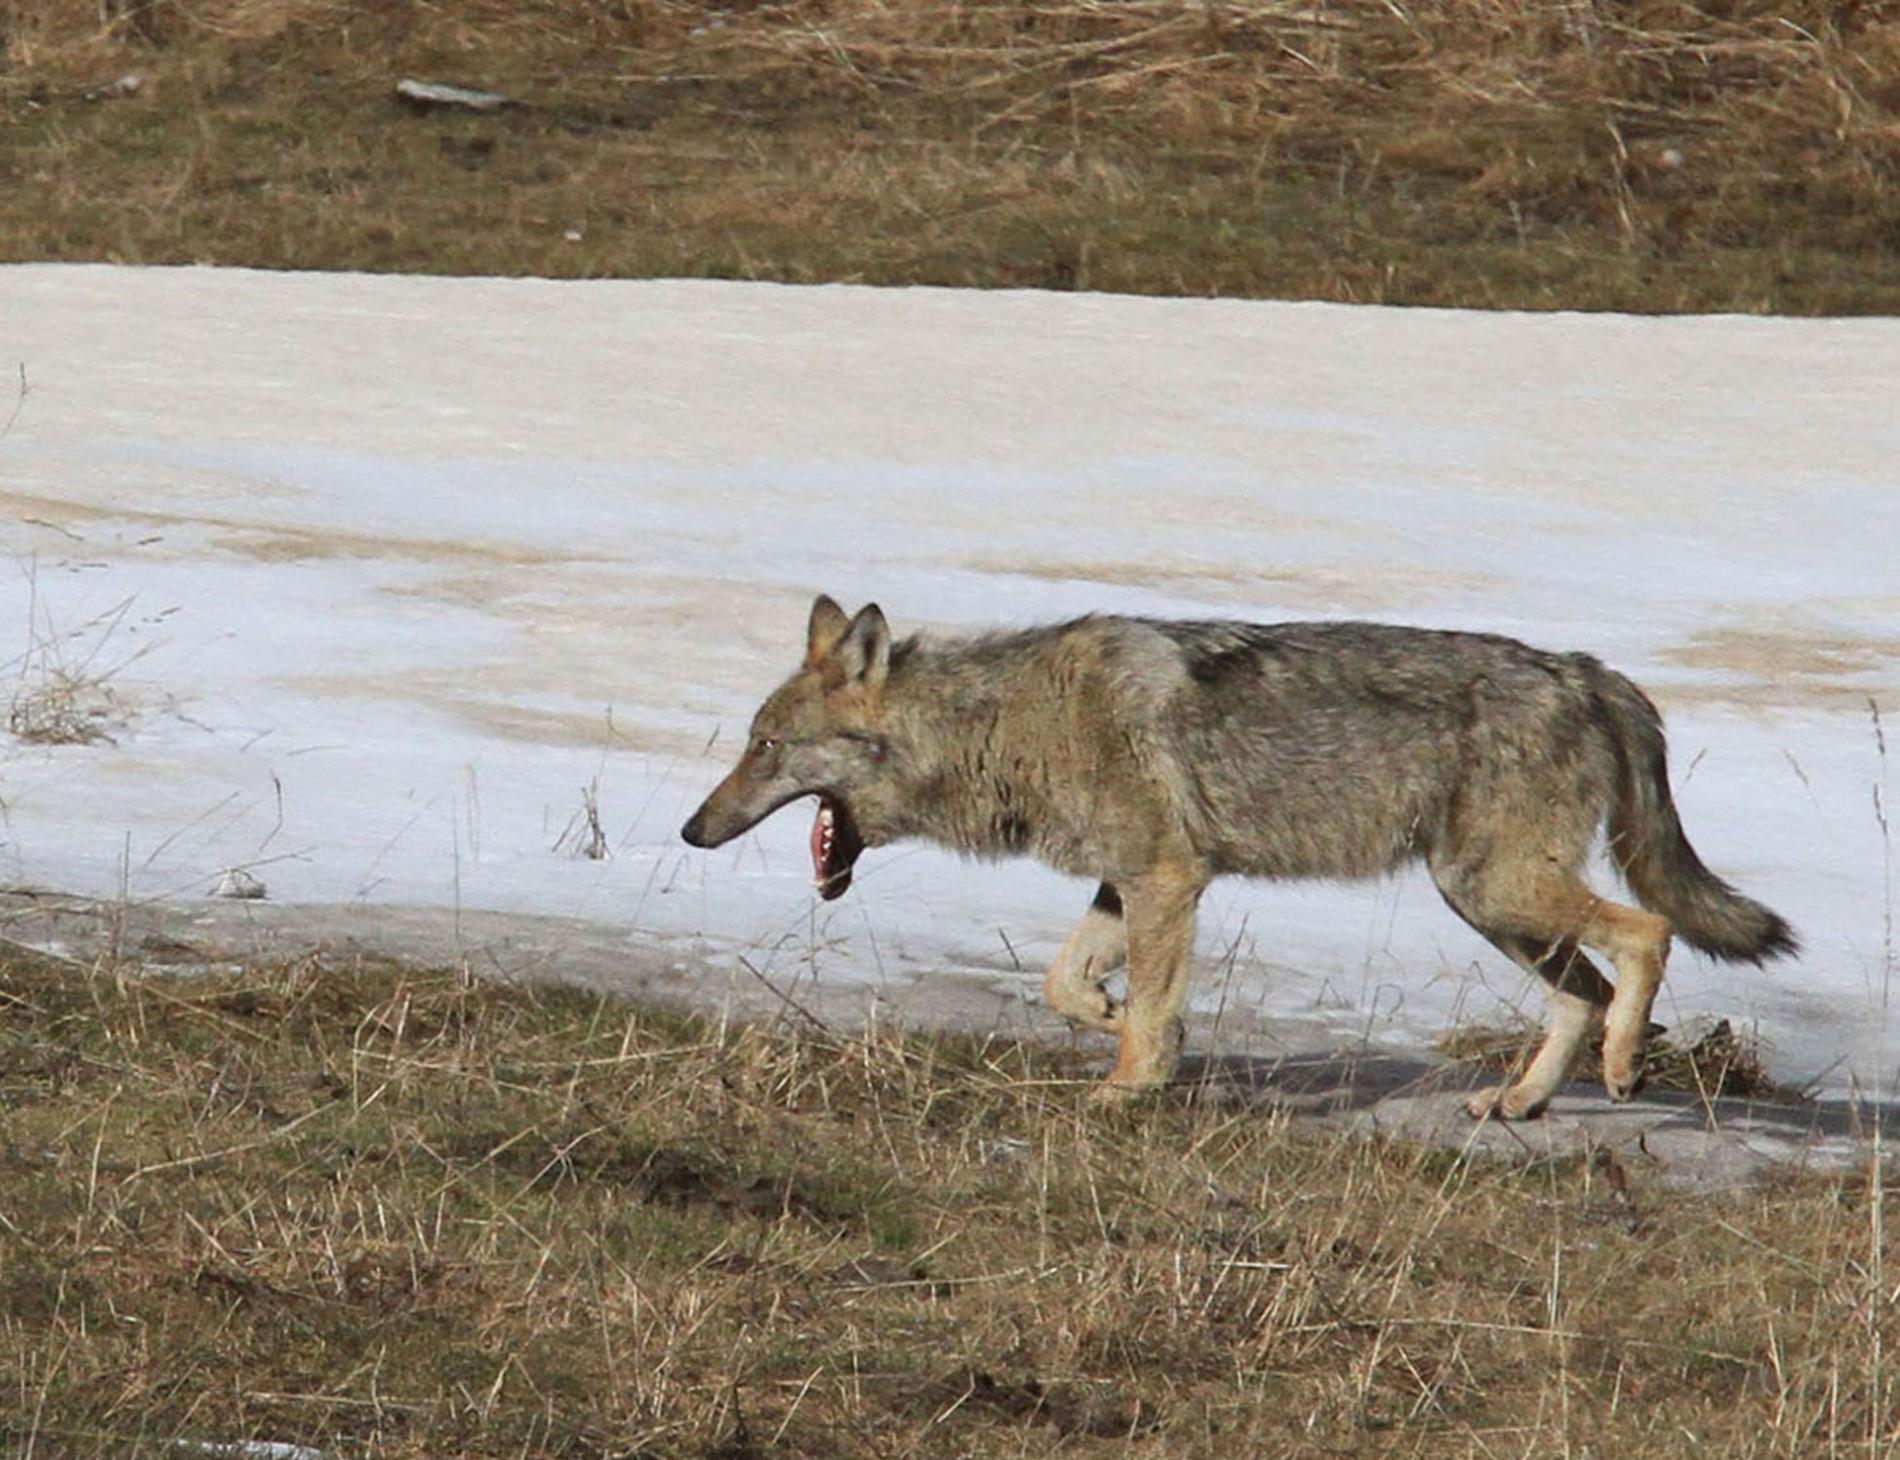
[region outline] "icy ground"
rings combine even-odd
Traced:
[[[9,707],[91,716],[111,739],[56,747],[0,737],[0,881],[136,899],[201,900],[230,868],[249,869],[277,903],[405,905],[570,918],[696,969],[750,962],[777,977],[899,994],[930,974],[958,973],[999,1007],[1035,1002],[1041,969],[1091,890],[1026,863],[978,867],[921,846],[867,853],[848,897],[819,907],[810,894],[804,806],[715,854],[684,848],[676,828],[738,749],[751,708],[795,662],[812,593],[881,602],[897,629],[1042,621],[1094,609],[1259,619],[1352,615],[1501,631],[1550,647],[1590,649],[1644,683],[1666,709],[1684,818],[1706,861],[1796,923],[1806,955],[1766,970],[1712,965],[1679,948],[1657,1017],[1674,1026],[1717,1016],[1760,1027],[1782,1079],[1833,1090],[1892,1082],[1894,758],[1900,744],[1900,322],[1460,314],[1315,305],[688,283],[565,283],[30,266],[0,269],[0,609]],[[1319,1022],[1338,1036],[1419,1049],[1449,1021],[1542,1002],[1412,875],[1372,886],[1218,884],[1202,915],[1200,1005]],[[573,856],[585,788],[593,786],[610,857]]]

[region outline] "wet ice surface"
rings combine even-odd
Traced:
[[[1490,630],[1597,653],[1644,684],[1666,709],[1684,821],[1706,861],[1796,923],[1806,955],[1759,972],[1676,953],[1657,1018],[1758,1025],[1784,1082],[1883,1089],[1897,1068],[1886,1007],[1893,962],[1892,776],[1869,705],[1900,706],[1900,325],[1890,321],[1671,320],[704,283],[550,283],[26,266],[1,270],[0,441],[12,696],[66,674],[108,681],[110,743],[5,746],[3,877],[103,896],[195,900],[242,866],[279,902],[479,910],[572,920],[705,972],[749,961],[768,975],[892,998],[947,972],[1002,1011],[1037,1000],[1040,971],[1092,889],[1029,864],[973,865],[921,845],[868,852],[845,899],[820,906],[810,894],[806,804],[712,854],[684,848],[676,829],[736,750],[754,704],[795,662],[812,593],[880,602],[898,629],[1044,621],[1091,610],[1258,619],[1358,616]],[[1219,883],[1203,904],[1198,1002],[1303,1048],[1318,1039],[1420,1049],[1450,1021],[1542,1000],[1411,875],[1372,885]],[[596,863],[556,848],[582,811],[592,786],[612,856]]]

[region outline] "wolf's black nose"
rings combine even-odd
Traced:
[[[682,826],[680,834],[685,842],[694,847],[705,848],[708,844],[704,836],[705,811],[703,806]]]

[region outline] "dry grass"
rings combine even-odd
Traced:
[[[85,744],[112,740],[112,730],[123,721],[123,706],[109,684],[58,665],[44,666],[31,683],[18,686],[8,707],[7,728],[15,738],[27,743],[50,745]]]
[[[17,1455],[177,1455],[174,1440],[301,1442],[333,1456],[965,1456],[1809,1455],[1892,1453],[1899,1405],[1886,1355],[1896,1338],[1879,1181],[1816,1178],[1718,1199],[1648,1189],[1642,1172],[1595,1164],[1476,1165],[1427,1149],[1296,1133],[1276,1118],[1164,1100],[1131,1113],[1098,1114],[1059,1057],[1010,1044],[723,1030],[582,992],[478,984],[455,973],[306,961],[184,981],[142,969],[37,962],[0,958],[0,1446]]]
[[[98,0],[42,0],[1,10],[0,256],[559,275],[680,275],[1055,287],[1482,305],[1856,312],[1900,309],[1900,10],[1880,1],[1549,0],[1545,3],[1234,0],[939,4],[910,0],[555,0],[372,4],[365,0],[119,0],[103,25]],[[526,104],[495,116],[414,114],[394,100],[403,75],[495,88]],[[111,84],[130,71],[144,83],[128,96]]]
[[[611,857],[611,846],[601,821],[598,801],[599,779],[597,774],[581,791],[581,808],[571,817],[553,846],[554,851],[579,859],[600,861]]]
[[[106,742],[131,719],[132,708],[113,683],[125,669],[145,655],[145,646],[117,653],[123,645],[115,640],[133,607],[132,599],[124,600],[75,628],[65,630],[56,625],[39,592],[36,565],[29,564],[26,648],[0,668],[14,678],[6,712],[7,732],[23,743],[41,745],[76,745]]]

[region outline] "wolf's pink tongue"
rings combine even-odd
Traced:
[[[810,834],[810,847],[813,865],[814,883],[822,884],[826,877],[825,855],[826,825],[825,808],[821,800]]]

